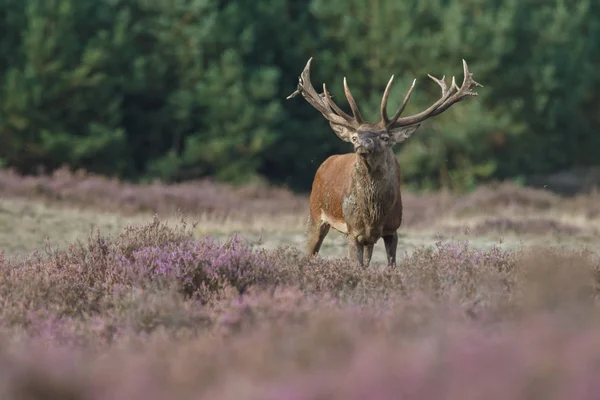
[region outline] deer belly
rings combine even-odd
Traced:
[[[328,224],[333,228],[338,231],[344,234],[348,234],[348,228],[346,222],[342,220],[332,217],[329,215],[324,211],[322,211],[321,216],[322,221]]]

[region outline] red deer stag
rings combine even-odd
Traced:
[[[400,117],[408,101],[416,82],[415,78],[396,114],[390,119],[386,111],[387,101],[394,76],[390,78],[383,94],[380,108],[381,121],[375,124],[365,122],[344,77],[344,91],[353,115],[349,115],[334,103],[323,83],[323,93],[318,94],[310,83],[311,57],[299,78],[297,89],[287,99],[292,98],[300,94],[329,121],[330,126],[340,139],[353,144],[355,152],[341,155],[332,155],[321,164],[315,175],[310,196],[310,213],[307,230],[307,251],[310,256],[318,253],[323,241],[331,227],[349,237],[348,257],[356,257],[361,266],[368,267],[371,260],[374,244],[383,237],[389,267],[396,267],[397,231],[401,225],[403,208],[400,187],[401,170],[392,147],[408,139],[424,120],[438,115],[467,96],[477,96],[476,92],[471,91],[472,86],[483,86],[474,81],[463,59],[464,79],[460,89],[453,78],[449,89],[444,78],[440,79],[427,75],[442,88],[442,96],[427,109],[412,116]]]

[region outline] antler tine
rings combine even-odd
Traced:
[[[456,92],[455,94],[448,99],[430,115],[435,116],[439,114],[447,109],[454,104],[462,100],[467,96],[478,96],[478,93],[471,90],[471,86],[482,87],[484,86],[472,79],[473,74],[468,70],[468,66],[465,60],[463,58],[463,71],[464,75],[463,82],[460,88],[458,87],[453,76],[452,87]]]
[[[333,111],[331,105],[334,104],[326,90],[324,91],[325,99],[317,93],[312,85],[310,78],[310,69],[313,58],[312,56],[308,61],[304,69],[299,78],[297,88],[287,99],[293,98],[299,94],[302,94],[306,101],[319,111],[325,118],[331,122],[353,128],[357,127],[358,122],[350,117],[342,111],[341,115],[335,113],[340,109],[335,104]]]
[[[341,116],[345,119],[351,122],[352,118],[352,117],[345,112],[338,106],[333,102],[332,97],[329,93],[326,88],[326,84],[324,83],[323,83],[323,91],[329,106],[332,108],[334,112]]]
[[[411,125],[415,123],[425,119],[434,111],[447,100],[451,93],[447,88],[444,79],[445,75],[441,80],[439,80],[430,75],[428,76],[441,87],[442,91],[442,96],[433,104],[429,108],[422,112],[413,116],[402,118],[397,118],[393,119],[390,125],[400,126]]]
[[[394,125],[404,110],[410,98],[416,84],[416,79],[414,79],[411,86],[407,92],[403,101],[401,105],[392,118],[386,125],[386,127],[388,127]]]
[[[365,121],[364,120],[360,111],[353,96],[352,95],[347,83],[346,77],[344,77],[343,81],[345,94],[350,106],[355,120],[360,124],[361,124]]]
[[[468,88],[470,91],[470,86],[473,85],[477,87],[484,87],[481,84],[473,80],[473,73],[472,73],[468,70],[468,66],[466,61],[462,58],[463,68],[464,77],[463,80],[463,87],[468,84]]]
[[[443,77],[439,80],[430,75],[428,76],[437,83],[442,89],[442,97],[424,111],[415,115],[399,119],[389,124],[396,127],[412,125],[439,114],[444,111],[457,102],[461,101],[465,96],[475,96],[478,94],[470,89],[474,86],[484,87],[480,84],[472,79],[472,74],[468,69],[468,65],[463,58],[463,67],[464,77],[463,82],[460,88],[457,86],[454,76],[449,90]]]
[[[430,74],[428,74],[428,77],[438,84],[442,89],[442,93],[447,93],[445,92],[449,89],[448,88],[445,81],[445,75],[443,75],[441,79],[438,79],[436,78]],[[452,80],[452,85],[456,84],[455,83],[454,76]]]
[[[387,112],[387,103],[391,86],[394,78],[394,75],[392,75],[387,84],[382,97],[381,106],[381,124],[384,126],[388,124],[389,120]]]
[[[454,90],[458,91],[460,89],[456,83],[455,77],[453,75],[452,79],[452,83],[451,85]]]

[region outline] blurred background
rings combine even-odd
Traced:
[[[313,57],[312,80],[317,89],[324,81],[338,104],[348,110],[341,81],[345,75],[364,116],[377,122],[382,93],[391,74],[396,75],[388,109],[393,114],[415,77],[418,83],[405,113],[415,113],[439,98],[439,87],[426,74],[463,81],[461,59],[466,59],[476,81],[484,85],[477,98],[470,98],[424,124],[405,145],[397,149],[406,187],[417,190],[444,188],[464,193],[481,183],[506,179],[569,193],[592,187],[600,178],[600,112],[600,2],[592,0],[242,0],[3,0],[0,4],[0,166],[26,174],[48,173],[64,165],[133,182],[156,180],[175,182],[208,177],[228,183],[269,182],[301,192],[309,191],[315,170],[328,155],[352,150],[338,139],[320,114],[300,97],[284,100],[296,87],[297,79],[309,57]]]

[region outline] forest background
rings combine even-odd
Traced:
[[[600,2],[589,0],[369,0],[170,0],[5,0],[0,3],[0,165],[30,175],[64,166],[142,183],[154,179],[171,182],[208,177],[231,183],[261,181],[285,185],[297,191],[308,191],[315,169],[328,155],[351,150],[335,136],[321,115],[302,99],[286,100],[309,57],[314,57],[312,74],[315,87],[325,82],[339,104],[348,110],[341,81],[345,75],[364,115],[376,121],[383,90],[391,74],[396,75],[388,111],[398,106],[414,77],[418,83],[405,113],[420,111],[439,97],[439,88],[426,75],[462,78],[461,59],[466,59],[475,79],[484,85],[477,98],[470,98],[425,124],[398,152],[406,185],[414,189],[448,188],[459,191],[470,190],[483,181],[510,179],[521,183],[531,176],[596,164],[600,147]]]

